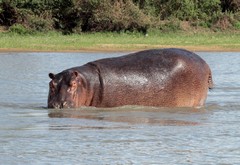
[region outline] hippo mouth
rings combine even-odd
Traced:
[[[53,103],[48,105],[48,108],[60,109],[71,108],[71,106],[66,102],[62,102],[64,103]]]

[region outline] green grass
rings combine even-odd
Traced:
[[[240,32],[206,32],[188,33],[184,32],[168,33],[163,33],[151,31],[147,36],[137,33],[90,33],[67,35],[62,35],[59,33],[54,32],[46,33],[42,33],[31,35],[21,35],[13,33],[0,33],[0,50],[5,51],[129,51],[134,50],[154,48],[175,47],[185,48],[190,50],[201,51],[240,51]]]

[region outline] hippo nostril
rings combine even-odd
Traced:
[[[61,104],[61,108],[67,108],[67,102],[66,101],[62,103]]]
[[[65,102],[67,101],[63,102],[59,105],[58,105],[60,109],[68,107],[67,106],[67,102]]]
[[[60,105],[55,103],[56,104],[52,104],[52,108],[59,109],[62,107]]]
[[[63,102],[63,106],[66,106],[67,104],[67,102]]]

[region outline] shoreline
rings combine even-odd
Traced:
[[[0,52],[94,52],[132,52],[149,49],[176,48],[180,48],[195,52],[240,52],[240,43],[239,39],[240,35],[240,32],[209,33],[188,33],[184,32],[174,33],[157,33],[151,32],[147,37],[140,34],[127,34],[125,33],[121,34],[115,33],[94,33],[66,35],[62,35],[58,33],[51,33],[31,35],[20,35],[12,33],[6,34],[0,33]]]
[[[119,52],[134,52],[149,49],[154,49],[173,48],[180,48],[195,52],[240,52],[240,48],[225,48],[217,46],[174,46],[170,45],[166,46],[162,45],[156,46],[158,45],[150,46],[152,45],[138,46],[138,48],[136,48],[136,45],[133,45],[133,48],[129,48],[119,47],[114,47],[114,43],[112,46],[94,47],[89,47],[77,49],[66,49],[54,50],[48,49],[44,50],[36,49],[13,48],[0,48],[0,53],[9,53],[20,52],[24,53],[24,52],[28,53],[32,52],[41,53],[48,53],[46,52],[52,53],[56,52],[56,53],[60,52],[65,53],[88,53],[106,52],[110,53]]]

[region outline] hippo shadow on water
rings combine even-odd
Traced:
[[[124,107],[107,108],[103,108],[85,107],[77,109],[48,109],[48,116],[51,118],[70,118],[91,120],[99,122],[127,123],[131,125],[138,124],[154,125],[167,126],[193,126],[202,124],[197,116],[206,115],[206,110],[204,107],[200,108],[168,108],[156,107],[134,106],[122,106]]]

